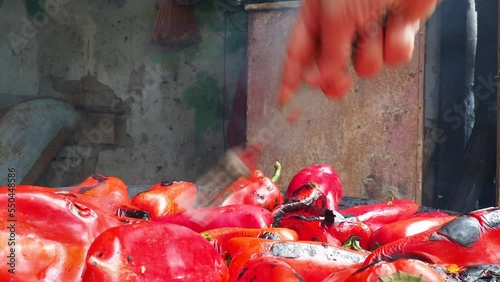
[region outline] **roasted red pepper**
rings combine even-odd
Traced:
[[[323,280],[320,282],[344,282],[353,274],[359,270],[362,265],[362,263],[358,263],[360,264],[355,264],[344,269],[334,272],[327,277]]]
[[[386,224],[410,217],[418,211],[419,205],[413,201],[396,199],[395,200],[372,204],[351,207],[341,210],[340,213],[346,216],[356,216],[360,220],[364,222],[370,226],[374,233],[379,228]]]
[[[338,218],[331,214],[332,219],[328,219],[329,216],[325,217],[308,216],[299,212],[292,213],[286,214],[280,224],[280,227],[291,229],[296,231],[299,235],[299,240],[308,241],[316,241],[346,247],[360,251],[363,250],[368,250],[372,232],[369,226],[354,217],[348,218]]]
[[[309,182],[293,192],[292,196],[286,199],[286,203],[279,207],[273,211],[273,226],[287,228],[295,230],[299,235],[300,240],[322,242],[336,245],[340,245],[347,242],[350,238],[355,237],[362,244],[362,248],[368,248],[372,231],[366,224],[354,217],[349,218],[345,218],[339,213],[326,208],[326,197],[314,182]]]
[[[154,221],[173,223],[187,227],[197,232],[202,232],[213,229],[227,227],[258,228],[269,228],[272,222],[272,217],[271,212],[265,209],[250,205],[230,205],[232,206],[210,207],[188,210],[182,213],[174,214],[155,218]]]
[[[370,249],[374,249],[381,246],[403,238],[405,238],[429,230],[435,227],[440,226],[450,221],[457,216],[448,216],[446,217],[436,217],[432,218],[422,217],[413,217],[406,219],[387,224],[379,229],[373,233],[370,244]]]
[[[337,239],[341,242],[344,247],[348,247],[355,250],[361,251],[368,250],[370,242],[372,236],[372,232],[369,226],[355,217],[336,220],[328,229],[331,234]]]
[[[439,211],[435,211],[433,212],[418,212],[407,218],[418,217],[434,218],[441,217],[447,217],[451,215],[448,213],[443,212]]]
[[[242,270],[236,275],[231,276],[229,282],[273,282],[277,281],[284,282],[303,282],[305,281],[290,265],[283,261],[269,257],[258,257],[260,258],[253,259],[244,264]]]
[[[0,218],[4,219],[0,222],[0,241],[5,242],[0,249],[0,255],[3,259],[0,265],[0,281],[79,281],[84,267],[85,256],[92,241],[103,232],[112,227],[122,225],[117,219],[96,207],[78,198],[70,192],[41,187],[23,186],[17,186],[12,194],[6,187],[0,188],[0,202],[5,208],[0,209]],[[13,205],[8,208],[8,203]]]
[[[342,188],[339,175],[337,173],[331,166],[322,164],[314,164],[298,172],[291,180],[288,187],[285,198],[293,198],[295,191],[310,182],[313,182],[317,184],[318,189],[322,191],[326,197],[326,208],[332,210],[337,210],[337,207],[342,198]]]
[[[70,192],[77,194],[79,194],[96,197],[103,197],[110,198],[114,199],[114,201],[122,203],[129,203],[130,201],[126,184],[121,180],[119,178],[100,175],[94,175],[89,177],[79,184],[71,189]]]
[[[229,279],[227,267],[221,257],[207,241],[197,233],[182,226],[164,223],[141,223],[143,224],[125,225],[109,229],[96,238],[90,247],[86,259],[86,263],[83,278],[83,282],[92,281],[190,281],[194,282],[203,281],[223,282]]]
[[[181,181],[165,181],[152,186],[149,190],[142,192],[133,197],[131,201],[132,205],[148,212],[152,218],[163,216],[169,214],[180,213],[192,208],[196,202],[197,189],[194,183]]]
[[[250,237],[274,240],[289,240],[294,241],[299,239],[298,234],[294,230],[283,228],[244,228],[232,227],[230,228],[219,228],[206,231],[201,233],[202,236],[207,239],[222,256],[223,258],[227,258],[227,243],[230,239],[238,237]]]
[[[327,229],[334,221],[334,215],[332,211],[326,209],[326,195],[320,190],[316,184],[311,182],[304,185],[295,191],[286,199],[284,204],[273,210],[273,227],[282,227],[294,230],[298,233],[300,240],[307,241],[316,241],[340,246],[341,242],[332,236]]]
[[[135,222],[131,219],[136,219],[149,220],[150,216],[148,213],[138,208],[131,205],[127,187],[119,178],[100,175],[95,175],[88,178],[78,185],[69,190],[81,199],[90,203],[100,208],[109,214],[115,216],[128,223]]]
[[[340,246],[343,242],[338,239],[331,233],[329,229],[324,223],[324,218],[316,216],[309,216],[299,212],[293,212],[295,213],[286,214],[278,226],[296,231],[301,241],[313,241],[326,243],[328,244]]]
[[[271,179],[265,176],[263,172],[259,170],[255,170],[247,177],[241,177],[227,187],[215,200],[211,205],[214,206],[222,206],[240,204],[254,205],[260,207],[271,210],[283,203],[283,196],[278,186],[275,184],[279,177],[281,172],[281,164],[277,161],[275,166],[276,170],[274,175]]]
[[[454,264],[461,267],[478,264],[500,263],[500,207],[494,207],[475,211],[462,215],[443,225],[422,233],[417,234],[385,245],[375,250],[364,263],[368,264],[380,261],[385,261],[403,257],[412,258],[417,258],[426,262],[441,265],[449,265]]]
[[[284,203],[272,211],[273,217],[273,226],[280,226],[281,221],[287,213],[300,212],[303,214],[310,216],[324,216],[328,213],[333,215],[333,212],[329,212],[326,207],[326,196],[318,187],[316,183],[310,182],[297,189],[287,198],[286,198]]]
[[[269,257],[280,260],[288,264],[307,281],[320,281],[328,276],[333,272],[361,263],[366,259],[367,255],[363,253],[346,249],[338,246],[334,246],[319,242],[299,241],[277,241],[254,238],[233,238],[228,243],[228,251],[231,257],[230,270],[230,275],[238,275],[249,260],[261,257]]]
[[[413,259],[399,259],[392,262],[379,262],[361,269],[353,274],[347,279],[342,282],[361,282],[359,281],[368,282],[393,281],[407,281],[436,282],[445,281],[441,275],[431,266],[421,261]],[[328,282],[333,282],[336,280],[331,280]]]

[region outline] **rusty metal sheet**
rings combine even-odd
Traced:
[[[62,129],[74,129],[81,119],[79,113],[75,110],[73,106],[63,101],[48,98],[46,99],[37,99],[28,101],[15,106],[3,115],[0,120],[0,131],[2,135],[0,139],[0,181],[0,186],[7,184],[8,168],[14,168],[16,171],[16,180],[19,185],[22,181],[36,163],[44,151]]]
[[[498,87],[497,90],[497,158],[496,165],[497,163],[496,185],[497,185],[496,200],[497,205],[500,205],[500,121],[500,87]],[[500,73],[500,56],[498,56],[497,61],[498,59],[497,65]],[[498,17],[498,24],[497,24],[499,32],[500,32],[500,17]],[[499,38],[499,42],[497,43],[499,52],[500,54],[500,36]],[[500,14],[500,0],[498,0],[498,11]]]
[[[293,175],[303,168],[314,163],[327,163],[333,165],[340,174],[346,196],[376,199],[405,198],[421,201],[422,157],[421,143],[423,132],[423,106],[424,31],[421,31],[416,42],[414,58],[411,63],[396,69],[385,69],[381,75],[372,80],[356,80],[355,87],[342,101],[330,101],[318,92],[304,108],[304,115],[298,125],[268,148],[259,166],[265,173],[272,174],[274,161],[279,160],[283,166],[282,178],[278,183],[284,190]],[[289,6],[283,9],[278,3],[269,8],[257,5],[246,8],[249,13],[247,142],[254,139],[276,106],[278,83],[285,51],[288,33],[296,17],[297,9]]]

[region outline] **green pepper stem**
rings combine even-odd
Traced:
[[[342,244],[342,247],[349,249],[354,250],[365,253],[372,253],[364,249],[360,246],[360,238],[357,236],[352,236],[348,238],[348,240]]]
[[[212,239],[209,233],[204,232],[200,234],[202,235],[201,236],[208,240],[209,241],[213,240]]]
[[[280,163],[280,162],[277,161],[275,164],[275,172],[271,180],[274,183],[276,183],[276,180],[277,182],[281,174],[282,167]]]
[[[395,281],[408,282],[424,282],[426,281],[421,274],[419,275],[410,274],[400,271],[396,272],[396,273],[384,276],[379,276],[379,281],[384,282],[391,282]]]

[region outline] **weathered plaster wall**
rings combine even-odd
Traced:
[[[222,100],[225,80],[227,89],[226,120],[232,102],[239,74],[243,64],[246,39],[246,14],[232,9],[233,15],[224,17],[218,2],[208,1],[196,6],[197,24],[201,31],[203,43],[183,48],[160,47],[152,42],[153,27],[157,11],[156,1],[150,0],[134,1],[128,0],[99,1],[47,0],[46,10],[29,20],[24,1],[4,0],[0,8],[0,94],[59,98],[70,102],[86,114],[87,120],[54,160],[39,182],[43,185],[60,186],[75,183],[94,173],[118,176],[130,184],[152,183],[168,179],[194,179],[224,151]],[[224,73],[224,50],[226,50],[226,69]]]

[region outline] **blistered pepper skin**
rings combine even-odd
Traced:
[[[93,240],[106,230],[124,224],[115,217],[83,200],[73,193],[50,188],[21,185],[16,187],[14,196],[15,202],[14,211],[10,212],[7,208],[0,210],[0,218],[5,219],[0,222],[0,240],[5,243],[0,246],[0,255],[3,259],[0,265],[0,281],[80,281],[85,261],[85,256]],[[9,200],[8,188],[2,187],[0,191],[0,203],[6,207]],[[10,222],[6,219],[16,220]],[[12,269],[13,273],[8,270]]]
[[[197,233],[184,227],[166,223],[146,223],[119,226],[107,230],[97,237],[90,247],[87,254],[85,267],[82,282],[163,281],[179,281],[196,282],[200,281],[215,282],[224,282],[229,279],[227,266],[221,257],[208,241]]]
[[[330,165],[322,164],[314,164],[299,171],[290,181],[285,197],[285,199],[293,197],[293,193],[298,189],[310,182],[316,183],[319,190],[321,190],[326,197],[326,208],[337,212],[338,208],[337,208],[342,198],[342,187],[339,175]]]
[[[442,265],[456,265],[462,267],[481,264],[500,263],[500,222],[500,207],[493,207],[471,212],[458,217],[443,225],[418,234],[389,243],[373,251],[365,262],[365,265],[379,261],[390,261],[396,258],[404,257],[409,258],[416,258],[433,264]]]

